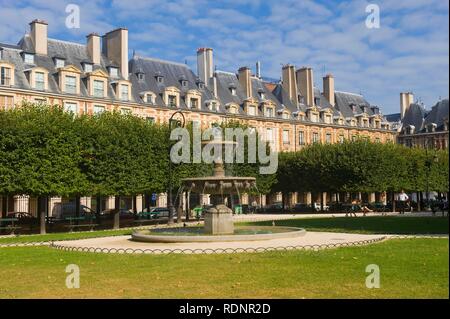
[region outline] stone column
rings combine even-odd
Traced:
[[[23,212],[28,213],[29,211],[29,196],[27,195],[17,195],[13,197],[14,201],[14,211],[15,213],[19,212]]]
[[[323,192],[322,195],[323,200],[323,204],[324,206],[327,205],[327,192]]]
[[[136,198],[136,212],[142,212],[144,207],[143,206],[143,195],[137,195]]]
[[[306,195],[306,204],[308,205],[312,204],[312,196],[311,192],[307,192]]]
[[[372,203],[376,202],[376,196],[374,195],[377,195],[373,192],[371,193],[369,193],[369,203]]]
[[[30,198],[29,199],[29,212],[32,216],[37,217],[38,215],[38,210],[37,199],[36,197],[32,197]]]
[[[89,208],[93,208],[92,207],[91,197],[81,197],[80,200],[81,205],[83,205]]]
[[[62,197],[50,197],[48,203],[48,216],[60,216],[62,207],[61,208],[62,202]]]
[[[114,196],[110,196],[106,199],[105,204],[105,208],[106,210],[110,210],[115,208],[115,198]]]

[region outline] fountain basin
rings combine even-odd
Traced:
[[[303,236],[307,233],[303,228],[275,226],[234,226],[234,234],[220,235],[213,235],[209,234],[201,227],[190,227],[170,228],[146,230],[140,230],[132,233],[132,240],[142,242],[176,243],[191,242],[219,242],[242,241],[251,241],[266,240],[284,238],[291,238]]]

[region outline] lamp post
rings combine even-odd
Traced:
[[[169,213],[168,220],[168,224],[173,224],[174,215],[175,211],[173,204],[172,188],[173,181],[172,162],[170,158],[170,153],[171,149],[170,147],[168,151],[169,159],[169,170],[168,197],[167,206]],[[170,142],[170,136],[173,125],[175,123],[175,127],[179,127],[183,128],[185,125],[185,118],[182,112],[180,111],[175,111],[177,112],[173,113],[169,120],[169,134],[168,138]],[[181,116],[181,120],[179,119],[174,119],[177,115]]]

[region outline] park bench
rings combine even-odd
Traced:
[[[98,226],[98,224],[95,224],[91,222],[86,224],[85,223],[81,224],[75,223],[73,222],[85,221],[86,219],[85,217],[69,217],[65,218],[65,220],[69,220],[70,224],[68,225],[63,226],[70,229],[68,230],[73,233],[74,229],[88,229],[91,231],[93,231],[96,226]],[[89,219],[87,220],[91,221],[91,219]]]
[[[20,229],[21,227],[16,226],[13,224],[19,220],[16,218],[0,218],[0,233],[3,229],[4,230],[8,231],[11,235],[14,235],[16,230]]]

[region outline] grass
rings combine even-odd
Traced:
[[[327,218],[307,218],[275,221],[276,226],[282,226],[301,227],[309,231],[343,232],[350,233],[377,234],[449,234],[449,221],[448,217],[406,217],[386,216],[376,217],[349,217]],[[242,223],[248,225],[272,225],[272,221],[264,221],[266,222],[246,223]]]
[[[449,298],[449,252],[448,239],[396,239],[368,246],[342,248],[317,252],[305,251],[276,252],[251,254],[189,255],[129,255],[64,252],[45,247],[20,247],[0,248],[0,298],[228,298]],[[66,276],[65,267],[69,264],[76,264],[80,267],[81,279],[81,289],[66,289],[65,284]],[[365,285],[366,274],[365,269],[368,264],[376,264],[380,266],[381,289],[368,289]]]
[[[52,233],[44,235],[33,235],[8,237],[0,238],[0,244],[20,243],[31,242],[41,242],[57,240],[74,240],[79,239],[110,236],[127,235],[131,234],[133,230],[127,229],[119,230],[107,230],[103,231],[83,232],[77,232],[69,233],[71,232],[59,233]]]

